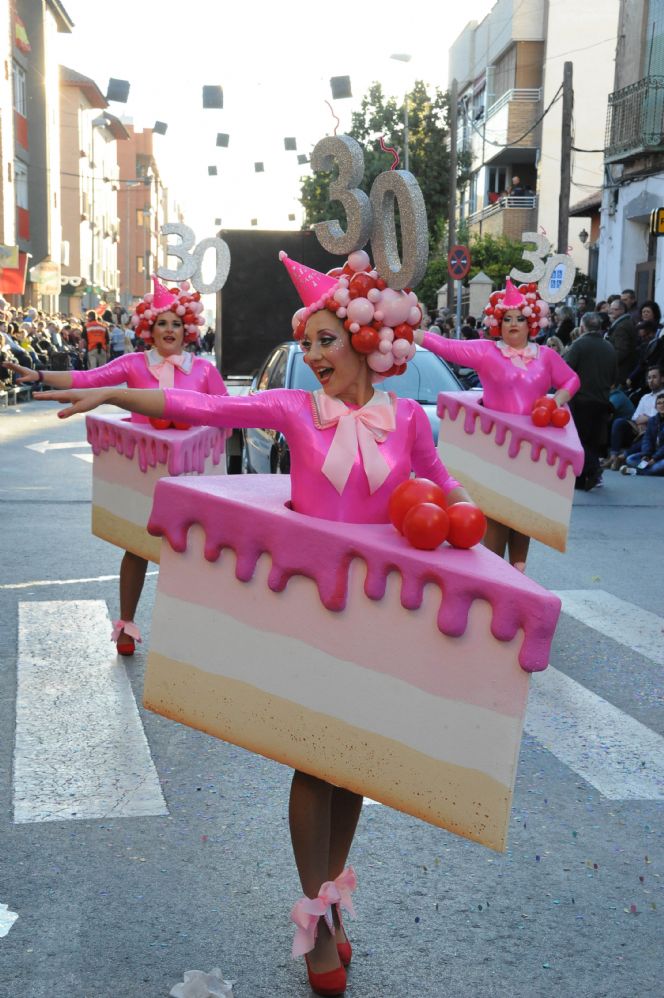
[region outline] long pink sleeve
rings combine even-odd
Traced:
[[[158,388],[158,381],[150,372],[145,352],[127,354],[91,371],[72,371],[72,388],[86,388],[109,387],[125,384],[130,388],[153,389]],[[215,395],[228,395],[227,389],[220,374],[214,365],[199,357],[193,357],[190,371],[186,373],[177,367],[174,372],[174,383],[176,388],[188,389],[195,393]],[[132,422],[148,423],[147,417],[132,414]]]
[[[378,447],[390,470],[383,484],[371,495],[359,449],[344,490],[340,495],[321,471],[336,432],[334,427],[319,429],[314,422],[311,393],[305,391],[277,389],[246,397],[216,397],[172,389],[165,391],[165,418],[190,424],[224,427],[256,427],[279,430],[286,436],[290,448],[292,505],[299,512],[327,519],[349,522],[388,523],[388,503],[394,488],[409,477],[412,471],[436,481],[447,493],[458,485],[437,457],[430,426],[423,409],[411,399],[397,399],[396,427]]]
[[[445,359],[475,369],[479,375],[483,390],[483,404],[488,408],[507,413],[529,414],[537,398],[548,393],[551,388],[567,390],[572,397],[580,386],[579,377],[556,352],[545,346],[538,346],[538,355],[523,367],[516,366],[509,357],[504,355],[493,340],[456,341],[443,338],[430,333],[424,333],[423,346]]]

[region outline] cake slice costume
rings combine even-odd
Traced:
[[[553,389],[570,399],[579,388],[578,376],[553,349],[529,341],[516,348],[502,338],[465,341],[444,338],[428,332],[421,339],[422,345],[447,361],[476,369],[482,385],[482,392],[440,393],[437,410],[441,420],[438,449],[441,457],[490,519],[519,534],[535,538],[560,551],[565,551],[576,475],[583,464],[583,453],[574,424],[535,426],[531,417],[535,403]],[[540,331],[540,321],[545,319],[548,308],[530,285],[517,290],[508,279],[506,291],[494,293],[486,312],[491,334],[499,332],[505,315],[519,313],[531,337]]]
[[[468,498],[436,453],[428,420],[416,401],[396,398],[371,384],[403,368],[415,351],[411,336],[421,317],[414,294],[381,287],[365,253],[352,253],[345,271],[323,276],[284,259],[305,303],[293,319],[294,334],[322,388],[314,392],[274,390],[243,398],[205,395],[172,387],[160,392],[125,392],[112,399],[126,408],[173,422],[217,428],[258,426],[282,431],[291,453],[291,476],[179,477],[157,482],[148,530],[163,543],[143,703],[152,710],[295,768],[288,821],[304,895],[292,908],[293,956],[305,955],[311,988],[320,995],[342,994],[352,951],[340,916],[351,912],[355,873],[345,864],[364,795],[495,849],[505,849],[530,672],[545,669],[561,602],[482,546],[460,551],[445,545],[433,551],[415,550],[389,522],[389,497],[414,473],[438,484],[451,505]],[[364,294],[349,295],[358,277]]]

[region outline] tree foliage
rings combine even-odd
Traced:
[[[481,271],[491,278],[494,286],[500,288],[504,287],[506,277],[515,266],[527,271],[529,265],[523,261],[523,243],[503,235],[484,234],[471,236],[469,243],[472,262],[468,277],[468,281]]]
[[[448,133],[449,96],[437,89],[430,95],[424,84],[418,81],[408,95],[408,134],[409,168],[419,182],[427,209],[429,234],[432,248],[439,246],[447,217],[450,192]],[[392,157],[380,149],[380,136],[388,146],[396,147],[400,155],[399,168],[403,168],[404,107],[394,99],[385,97],[380,83],[374,83],[362,100],[359,111],[354,113],[349,133],[364,148],[365,172],[361,188],[368,194],[377,175],[391,168]],[[336,217],[345,226],[343,207],[337,202],[329,202],[329,185],[333,175],[319,172],[302,179],[300,200],[305,210],[305,225]]]

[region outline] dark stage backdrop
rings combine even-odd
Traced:
[[[296,261],[321,272],[325,272],[344,263],[346,258],[332,256],[321,247],[313,231],[222,230],[219,234],[227,243],[231,256],[230,272],[225,286],[217,296],[218,335],[221,343],[221,370],[223,376],[251,376],[261,364],[272,347],[292,337],[291,317],[302,304],[287,271],[278,258],[279,251],[283,250]]]

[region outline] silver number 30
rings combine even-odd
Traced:
[[[364,174],[364,158],[361,146],[349,135],[322,138],[314,148],[311,159],[313,169],[330,171],[336,161],[339,172],[338,177],[330,186],[330,200],[341,202],[347,217],[347,230],[343,231],[337,219],[315,224],[314,230],[321,245],[332,254],[345,255],[363,248],[370,240],[377,271],[390,287],[396,290],[417,285],[425,274],[428,260],[428,234],[425,204],[420,188],[413,174],[408,171],[385,171],[374,180],[369,198],[358,186]],[[396,204],[399,208],[402,234],[402,259],[399,254],[396,231],[395,212]]]
[[[164,236],[179,235],[180,243],[175,244],[167,243],[166,255],[175,257],[181,262],[176,269],[161,267],[156,270],[157,276],[165,280],[174,281],[183,281],[191,279],[194,288],[202,294],[213,293],[222,289],[228,277],[231,262],[230,251],[225,241],[217,237],[208,237],[195,246],[195,235],[192,229],[182,223],[164,223],[160,230]],[[204,282],[202,276],[202,266],[205,253],[210,249],[214,249],[216,256],[216,267],[214,277],[210,283]]]

